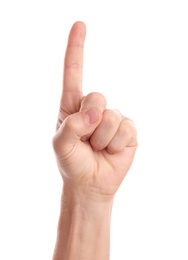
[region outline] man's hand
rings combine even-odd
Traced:
[[[83,54],[84,41],[86,32],[84,23],[80,22],[76,22],[71,29],[66,50],[64,65],[64,71],[63,88],[61,100],[56,134],[53,140],[53,145],[57,159],[57,163],[65,185],[67,184],[75,188],[80,192],[94,199],[96,197],[102,200],[107,197],[112,198],[123,180],[131,165],[137,146],[136,130],[133,122],[124,116],[117,110],[106,109],[106,101],[104,95],[97,93],[91,93],[83,97],[82,88]]]
[[[123,180],[131,165],[137,147],[136,130],[133,122],[129,119],[125,117],[117,110],[106,109],[106,101],[104,95],[97,93],[91,93],[83,97],[82,88],[83,48],[85,36],[85,25],[81,22],[76,22],[73,26],[70,32],[65,58],[64,67],[64,71],[63,88],[57,125],[57,132],[53,139],[53,146],[55,151],[58,167],[63,179],[63,186],[62,201],[56,244],[54,252],[53,260],[72,260],[77,259],[88,260],[108,260],[110,251],[110,218],[114,195]]]

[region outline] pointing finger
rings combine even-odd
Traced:
[[[65,111],[69,114],[76,112],[78,112],[74,110],[78,110],[82,96],[82,81],[83,59],[83,49],[86,31],[85,23],[81,22],[77,22],[73,24],[73,25],[70,32],[67,45],[64,62],[64,70],[63,85],[63,89],[61,101],[61,110]]]

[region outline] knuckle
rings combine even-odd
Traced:
[[[102,94],[98,92],[93,92],[89,93],[86,97],[91,98],[95,100],[97,99],[98,100],[105,101],[106,103],[106,99],[103,94]]]
[[[86,96],[83,98],[81,105],[81,110],[83,110],[87,108],[94,107],[100,108],[100,109],[102,113],[105,109],[106,107],[106,101],[105,97],[101,94],[97,92],[92,92],[90,93]]]
[[[137,140],[136,135],[137,137],[137,132],[135,124],[132,120],[128,119],[123,120],[124,123],[123,123],[121,128],[120,129],[121,134],[126,136],[130,141],[128,142],[133,142],[137,143],[136,138]]]
[[[73,69],[77,70],[78,69],[82,69],[82,65],[80,63],[74,62],[72,63],[65,63],[64,68],[67,69]]]
[[[95,150],[102,150],[103,148],[103,146],[100,138],[98,138],[92,137],[90,140],[90,142],[92,146]]]
[[[126,121],[123,125],[122,130],[124,134],[129,136],[130,135],[132,134],[132,126],[127,122]]]
[[[115,110],[107,109],[104,111],[103,118],[104,122],[105,122],[110,125],[121,121],[122,119],[121,115]]]
[[[135,125],[133,121],[129,119],[127,119],[122,122],[124,122],[123,127],[124,132],[127,134],[132,134],[136,133],[136,129]]]

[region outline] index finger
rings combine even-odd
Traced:
[[[74,23],[70,31],[70,32],[67,45],[64,62],[64,69],[63,86],[62,101],[65,105],[68,100],[75,106],[75,102],[77,102],[78,96],[82,97],[82,82],[83,60],[83,49],[86,31],[86,28],[84,23],[79,21]]]

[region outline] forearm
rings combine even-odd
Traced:
[[[62,198],[61,212],[58,227],[58,231],[56,245],[53,260],[72,260],[76,259],[87,260],[94,260],[98,259],[103,260],[109,260],[110,244],[110,230],[111,210],[113,201],[111,200],[102,202],[97,200],[88,200],[83,196],[77,196],[69,193],[68,196],[64,190]]]

